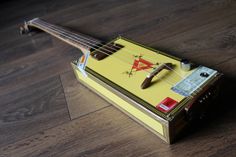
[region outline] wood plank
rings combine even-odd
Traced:
[[[233,123],[235,115],[228,116],[227,122],[208,122],[207,127],[200,129],[196,129],[192,134],[175,144],[170,146],[164,143],[157,137],[116,109],[110,106],[93,113],[59,126],[34,135],[10,145],[4,147],[0,149],[6,157],[17,153],[18,157],[29,156],[89,156],[166,156],[211,156],[209,155],[216,156],[220,152],[231,155],[235,154],[235,149],[236,144],[235,141],[236,135],[234,134],[236,127]],[[224,126],[230,126],[227,128]]]
[[[235,52],[236,26],[236,13],[224,19],[207,24],[175,35],[161,40],[158,40],[151,44],[156,44],[162,49],[170,52],[174,55],[180,56],[182,58],[187,58],[192,60],[200,64],[201,64],[216,68],[214,65],[227,60],[231,58],[236,56]],[[212,60],[209,62],[209,58]]]
[[[222,0],[224,1],[219,2],[212,0],[207,1],[202,1],[194,5],[181,8],[176,8],[167,12],[162,15],[158,15],[156,19],[152,20],[148,23],[142,24],[129,31],[124,33],[131,37],[135,38],[136,41],[142,41],[146,44],[165,39],[175,35],[207,24],[227,18],[232,15],[236,13],[235,6],[236,8],[236,2],[234,1]],[[190,4],[193,2],[189,2]]]
[[[6,94],[0,95],[0,101],[1,99],[0,108],[0,147],[7,144],[12,143],[46,129],[69,121],[69,117],[65,99],[63,89],[60,80],[59,75],[45,80],[22,88],[15,91],[12,91]]]
[[[191,7],[198,4],[198,2],[188,3],[183,2],[185,1],[179,1],[174,3],[170,1],[160,1],[156,2],[148,3],[144,0],[140,0],[132,3],[123,3],[123,5],[117,5],[114,7],[110,7],[110,4],[104,4],[95,8],[95,12],[89,13],[86,17],[85,15],[79,18],[71,19],[67,21],[65,20],[62,25],[71,27],[71,28],[80,32],[91,34],[96,37],[99,37],[103,39],[110,39],[115,37],[119,34],[123,34],[123,32],[127,32],[130,30],[137,30],[136,27],[142,24],[147,26],[147,23],[156,19],[156,16],[151,16],[150,15],[154,14],[160,16],[164,15],[171,10],[176,10]],[[57,15],[51,16],[45,16],[45,18],[51,21],[59,23],[60,19],[55,18],[55,16],[59,16],[60,13],[58,11]],[[83,13],[83,9],[81,12],[75,10],[73,14],[77,14],[81,15]],[[65,12],[66,19],[70,14],[72,18],[73,16],[71,12]],[[157,10],[155,6],[159,7]],[[149,18],[144,18],[148,16],[150,16]],[[102,9],[99,8],[103,5]],[[96,29],[93,27],[96,26]]]
[[[73,5],[78,4],[78,1],[74,0],[66,1],[58,1],[55,3],[54,1],[40,0],[30,0],[26,1],[21,0],[17,1],[9,1],[7,4],[6,2],[2,8],[1,6],[0,20],[0,24],[1,22],[0,28],[6,28],[10,26],[18,24],[26,20],[32,19],[32,18],[49,14],[62,9],[69,7]],[[80,0],[80,5],[83,5],[84,1],[86,4],[86,0]]]
[[[15,61],[8,64],[4,64],[3,66],[0,66],[0,86],[1,94],[14,90],[39,81],[50,77],[55,76],[66,71],[71,70],[70,62],[76,58],[81,55],[80,51],[60,41],[57,41],[53,44],[56,46],[42,51],[38,51],[41,53],[36,53]]]
[[[10,62],[27,56],[53,47],[53,41],[51,36],[44,34],[46,33],[34,34],[34,36],[21,36],[18,31],[14,31],[14,36],[12,33],[12,37],[21,37],[21,39],[11,41],[1,45],[0,46],[1,53],[0,54],[0,65],[2,65]],[[18,28],[15,29],[18,30]]]
[[[61,79],[64,90],[65,95],[67,102],[68,108],[70,115],[71,119],[74,119],[87,114],[95,111],[110,105],[109,103],[108,103],[96,94],[84,86],[76,79],[74,74],[73,71],[71,71],[61,74]]]

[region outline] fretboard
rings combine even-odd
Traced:
[[[37,28],[46,32],[66,42],[71,45],[76,47],[82,50],[85,49],[90,50],[90,51],[98,48],[104,43],[101,41],[80,33],[75,33],[64,28],[53,24],[51,24],[41,19],[37,18],[36,18],[27,22],[28,26]]]
[[[26,23],[25,29],[29,31],[29,28],[36,28],[44,31],[62,40],[75,47],[79,48],[82,52],[86,51],[90,51],[91,56],[98,60],[101,60],[121,49],[123,47],[122,45],[113,43],[114,42],[106,43],[101,41],[80,33],[75,33],[64,28],[53,24],[51,24],[41,19],[37,18],[31,20]]]

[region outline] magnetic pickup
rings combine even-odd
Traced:
[[[106,44],[102,43],[97,45],[91,48],[91,56],[97,60],[99,61],[103,59],[104,59],[110,55],[111,55],[123,48],[124,46],[113,42],[111,43],[106,43],[108,44],[104,43]]]

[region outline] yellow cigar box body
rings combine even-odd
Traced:
[[[200,99],[206,95],[211,95],[215,89],[211,88],[218,82],[220,75],[217,71],[204,67],[196,67],[188,71],[181,70],[180,59],[159,51],[151,49],[121,37],[119,37],[112,42],[122,45],[124,47],[118,51],[99,61],[91,57],[88,58],[86,69],[87,77],[85,77],[77,67],[77,61],[72,62],[73,69],[78,80],[86,86],[90,88],[95,92],[138,122],[157,135],[162,139],[168,143],[172,143],[189,122],[188,117],[189,115],[188,110],[193,110],[191,106],[198,106],[204,104],[199,104]],[[175,66],[170,70],[163,70],[153,78],[150,86],[142,90],[141,85],[145,78],[156,68],[163,63],[171,63]],[[207,79],[198,76],[197,70],[207,70],[210,74]],[[197,82],[199,81],[198,77],[202,78],[202,82]],[[194,76],[196,76],[198,80],[193,80]],[[170,104],[173,106],[168,106]]]

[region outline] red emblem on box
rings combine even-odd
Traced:
[[[161,111],[165,113],[166,113],[173,109],[173,108],[179,103],[171,98],[168,97],[166,98],[157,105],[156,108]]]
[[[153,67],[154,65],[154,64],[148,61],[143,59],[141,57],[137,59],[135,59],[133,64],[132,69],[136,69],[134,70],[139,71],[149,69]]]

